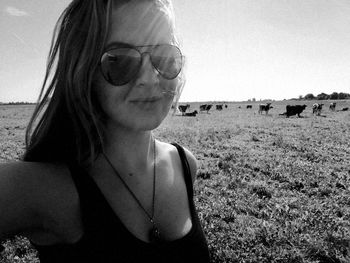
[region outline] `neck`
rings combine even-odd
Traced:
[[[118,164],[122,164],[122,166],[126,168],[126,170],[134,169],[139,170],[146,169],[153,164],[153,159],[154,155],[153,148],[153,137],[150,131],[141,132],[125,131],[121,129],[114,129],[113,131],[109,130],[106,131],[105,135],[104,152],[113,163]]]

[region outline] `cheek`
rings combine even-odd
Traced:
[[[118,103],[117,102],[117,100],[121,100],[126,96],[125,91],[129,89],[122,87],[116,87],[110,84],[105,80],[101,74],[97,74],[97,75],[94,82],[94,95],[96,96],[101,108],[106,112],[108,112],[108,109],[109,105]]]
[[[104,118],[107,118],[111,113],[110,105],[111,105],[113,98],[113,89],[103,80],[105,79],[97,78],[94,82],[93,92],[94,100],[95,100],[97,104],[97,108]]]
[[[176,79],[172,80],[166,80],[162,82],[160,86],[161,92],[164,96],[172,99],[177,95],[178,91],[179,81],[177,77]]]

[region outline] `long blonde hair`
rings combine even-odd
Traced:
[[[60,16],[55,26],[47,64],[46,73],[37,104],[26,130],[26,150],[23,157],[23,161],[74,162],[83,165],[91,164],[102,148],[103,142],[99,122],[100,108],[92,91],[94,78],[106,41],[110,23],[110,14],[113,2],[119,5],[130,1],[126,0],[73,0]],[[148,0],[162,2],[171,9],[171,14],[173,17],[173,9],[170,0]],[[177,101],[182,89],[182,84],[178,89],[178,93],[174,100]],[[185,83],[181,79],[179,83]]]

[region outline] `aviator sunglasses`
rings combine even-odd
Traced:
[[[102,74],[106,81],[115,86],[119,86],[124,85],[135,79],[142,65],[143,54],[149,54],[151,63],[156,70],[164,79],[171,80],[177,77],[182,68],[183,58],[180,49],[176,46],[167,44],[140,46],[133,46],[125,44],[110,48],[102,54],[100,62],[101,70]],[[141,48],[147,48],[147,51],[143,52],[140,51]]]

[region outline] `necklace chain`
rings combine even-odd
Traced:
[[[155,140],[153,137],[153,158],[154,162],[153,167],[153,187],[152,206],[151,216],[143,206],[140,201],[133,192],[127,184],[122,178],[121,176],[109,159],[103,151],[102,153],[103,155],[107,161],[121,181],[126,188],[138,204],[140,207],[145,213],[149,219],[152,224],[153,227],[157,232],[158,230],[154,221],[154,214],[155,200],[155,196],[156,176],[156,149]]]

